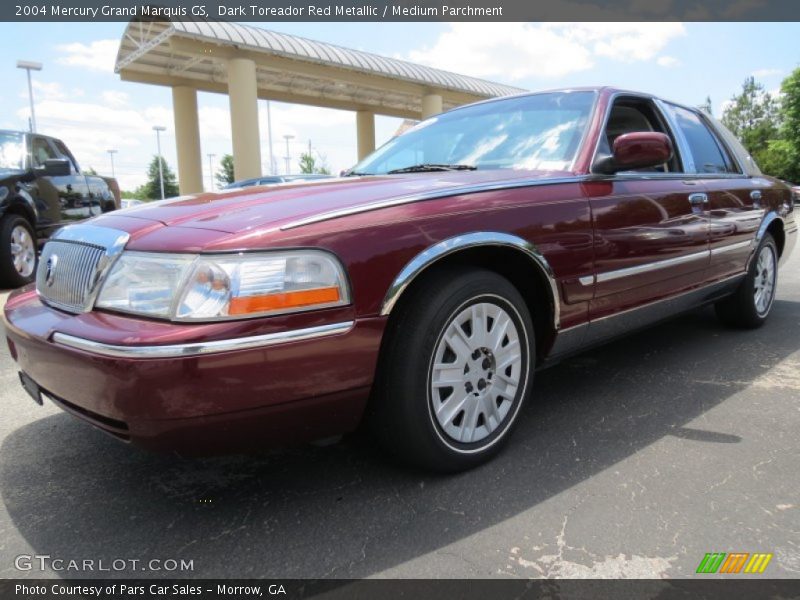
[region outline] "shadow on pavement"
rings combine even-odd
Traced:
[[[259,455],[193,460],[150,454],[126,446],[65,415],[45,417],[8,435],[0,453],[0,490],[15,526],[37,552],[65,558],[194,558],[194,577],[360,577],[373,574],[451,543],[512,517],[587,479],[669,434],[691,443],[724,444],[739,443],[737,436],[690,427],[686,424],[740,390],[800,348],[800,303],[777,301],[768,325],[758,331],[733,331],[722,328],[707,308],[569,360],[536,375],[535,401],[527,407],[509,447],[493,462],[470,472],[450,477],[433,476],[392,465],[368,446],[351,440],[328,448],[306,447]]]

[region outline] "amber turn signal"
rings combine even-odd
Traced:
[[[293,309],[338,302],[341,298],[338,286],[312,289],[256,296],[235,297],[231,298],[228,310],[229,316],[289,309]]]

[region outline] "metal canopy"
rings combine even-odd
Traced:
[[[418,119],[422,109],[422,97],[427,94],[441,95],[443,109],[478,100],[520,93],[525,90],[370,53],[240,24],[225,22],[132,21],[127,26],[121,42],[115,69],[124,80],[163,85],[185,85],[204,91],[228,93],[226,60],[237,57],[250,58],[255,62],[259,97],[283,101],[351,110],[368,110],[379,114]]]

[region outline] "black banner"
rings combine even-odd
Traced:
[[[684,599],[688,600],[787,599],[800,598],[800,580],[731,579],[622,580],[438,580],[220,580],[96,580],[76,579],[68,580],[0,579],[0,597],[4,600],[12,598],[73,600],[86,598],[121,599],[191,598],[199,600],[264,598],[287,599],[351,600],[438,599],[481,600],[522,599],[619,600],[645,598],[656,600]]]
[[[0,5],[0,21],[128,21],[132,19],[219,20],[242,21],[362,21],[366,22],[391,21],[399,22],[444,21],[659,21],[800,21],[800,2],[793,0],[746,0],[735,2],[727,0],[678,0],[655,2],[624,0],[207,0],[160,0],[153,2],[134,0],[4,0]]]

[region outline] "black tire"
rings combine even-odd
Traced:
[[[724,324],[732,327],[752,329],[762,326],[768,318],[775,296],[778,280],[778,250],[773,237],[768,232],[763,238],[752,258],[746,277],[732,295],[715,303],[715,310],[718,317]],[[768,254],[773,274],[772,285],[767,298],[761,303],[757,303],[756,292],[757,283],[762,284],[765,277],[764,271],[761,267],[760,258],[764,252]]]
[[[508,280],[492,271],[460,267],[438,269],[416,281],[393,316],[383,350],[367,424],[375,439],[389,452],[404,462],[440,472],[457,472],[477,466],[494,456],[508,440],[521,408],[530,392],[535,352],[534,331],[531,316],[522,296]],[[465,362],[451,351],[443,336],[456,317],[468,311],[482,311],[482,320],[470,321],[469,341],[473,339],[472,322],[487,323],[483,349],[462,346],[461,356],[471,355]],[[473,418],[461,415],[462,431],[467,442],[454,439],[433,413],[438,410],[444,415],[445,394],[456,394],[457,388],[464,400],[451,406],[466,406]],[[433,399],[434,359],[438,351],[442,363],[457,365],[447,370],[459,372],[462,361],[465,366],[463,377],[476,380],[465,382],[460,380],[457,387],[437,389],[438,400]],[[506,388],[515,392],[499,391],[509,378],[516,378],[517,385]],[[445,427],[456,428],[459,416],[453,417]],[[506,367],[497,361],[513,360],[513,367]],[[505,325],[502,331],[493,329],[499,322]],[[497,348],[496,355],[486,345]],[[459,320],[463,331],[467,324]],[[445,358],[449,350],[454,358]],[[470,363],[474,370],[467,375]]]
[[[35,278],[36,271],[37,249],[36,237],[32,227],[27,219],[19,215],[9,214],[2,218],[0,222],[0,285],[4,288],[17,288],[32,282]],[[33,249],[33,261],[32,270],[28,273],[24,272],[25,266],[22,272],[15,267],[14,258],[12,251],[12,236],[17,228],[22,228],[26,231]]]

